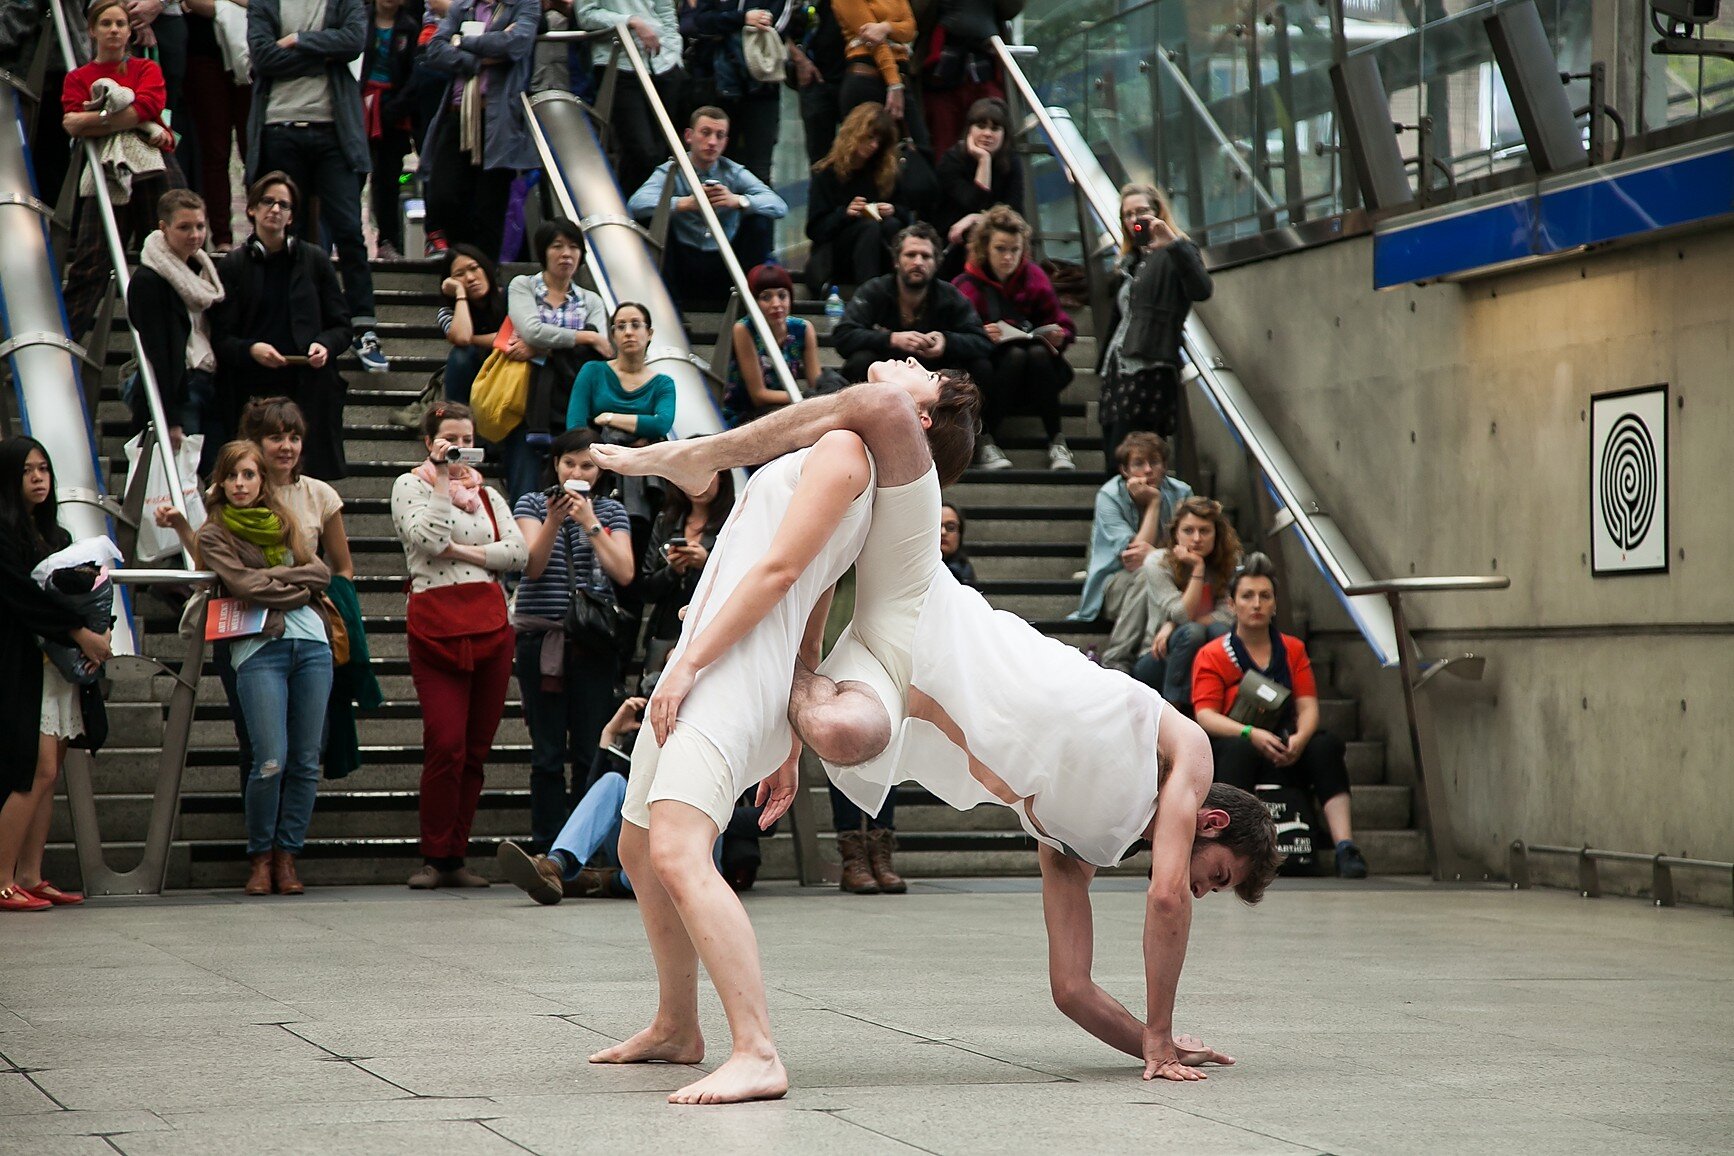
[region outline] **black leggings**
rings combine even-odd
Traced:
[[[1061,428],[1059,396],[1071,379],[1062,357],[1044,343],[999,344],[993,351],[991,372],[987,381],[982,383],[983,422],[986,433],[996,436],[1005,417],[1013,413],[1026,412],[1038,417],[1050,442],[1059,435]]]
[[[1287,767],[1278,768],[1261,757],[1249,739],[1211,737],[1216,781],[1251,791],[1256,785],[1271,784],[1311,791],[1320,804],[1350,790],[1344,741],[1321,729],[1316,732],[1299,758]]]

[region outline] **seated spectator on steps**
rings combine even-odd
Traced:
[[[748,169],[723,155],[729,139],[729,119],[722,109],[706,105],[694,110],[684,134],[693,168],[703,187],[696,196],[671,159],[660,165],[629,199],[629,212],[642,223],[651,221],[669,182],[673,181],[671,213],[662,269],[665,282],[681,308],[724,299],[730,282],[719,249],[719,239],[713,236],[699,211],[697,195],[703,195],[711,204],[724,231],[725,238],[744,270],[763,263],[771,250],[773,221],[787,215],[787,203]]]
[[[163,71],[155,61],[130,55],[131,28],[128,6],[121,0],[98,0],[89,7],[86,18],[95,58],[67,74],[62,90],[63,130],[68,137],[94,140],[103,161],[101,173],[86,173],[108,183],[121,239],[130,248],[141,243],[155,226],[158,201],[168,189],[186,186],[173,154],[174,138],[162,120],[168,97]],[[74,247],[67,264],[64,298],[69,336],[81,341],[94,322],[112,271],[95,193],[80,195]]]
[[[145,239],[140,264],[131,281],[126,302],[129,322],[140,340],[154,376],[173,443],[178,444],[183,434],[206,434],[206,422],[214,422],[216,356],[208,311],[223,300],[224,290],[214,262],[204,249],[208,225],[203,199],[186,189],[172,189],[162,195],[158,205],[159,228]],[[138,387],[131,398],[134,430],[142,430],[150,419],[146,392]],[[221,439],[207,439],[201,465],[213,464]]]
[[[973,566],[964,546],[966,519],[957,507],[947,504],[941,507],[941,553],[943,563],[956,579],[963,585],[975,588],[979,585]]]
[[[1062,433],[1059,396],[1073,378],[1073,370],[1063,354],[1076,337],[1075,323],[1061,306],[1047,274],[1029,258],[1030,225],[1007,205],[997,205],[980,215],[969,238],[969,264],[953,282],[971,302],[994,344],[989,378],[978,382],[983,398],[983,433],[976,443],[976,466],[997,471],[1013,465],[995,441],[1004,418],[1014,412],[1031,412],[1041,420],[1047,441],[1048,466],[1055,470],[1073,470],[1076,464]]]
[[[1193,495],[1191,485],[1169,475],[1170,453],[1167,442],[1153,433],[1139,432],[1128,435],[1112,452],[1119,473],[1102,485],[1097,492],[1086,576],[1079,609],[1069,616],[1072,621],[1117,620],[1132,582],[1152,552],[1157,548],[1178,504]]]
[[[1170,545],[1152,554],[1136,577],[1104,656],[1104,663],[1124,670],[1126,662],[1136,660],[1131,672],[1182,711],[1188,710],[1193,658],[1201,646],[1231,629],[1232,620],[1227,601],[1227,585],[1241,554],[1238,538],[1216,501],[1193,496],[1179,504],[1165,538]]]
[[[732,470],[715,474],[705,491],[695,498],[672,486],[659,513],[640,563],[638,590],[648,607],[644,668],[647,675],[661,670],[681,633],[683,610],[692,599],[716,539],[734,506],[734,478]]]
[[[722,415],[727,426],[737,426],[792,402],[789,392],[779,386],[772,357],[780,358],[804,395],[815,393],[820,371],[817,330],[808,320],[792,315],[793,281],[785,267],[769,262],[751,269],[747,283],[777,342],[776,354],[767,351],[751,318],[744,317],[736,323],[732,336],[734,354],[722,401]]]
[[[435,319],[451,348],[447,352],[443,391],[446,400],[468,405],[475,376],[488,356],[507,315],[506,296],[495,261],[478,248],[464,242],[444,252],[441,288],[442,303]],[[515,356],[529,357],[529,347],[519,341]]]
[[[1280,633],[1273,623],[1277,600],[1274,566],[1266,555],[1253,553],[1233,576],[1228,589],[1235,628],[1200,651],[1193,668],[1191,696],[1199,725],[1210,735],[1217,781],[1251,791],[1259,784],[1273,784],[1310,791],[1318,800],[1335,845],[1337,873],[1344,878],[1365,878],[1369,866],[1352,837],[1350,788],[1343,741],[1320,728],[1317,689],[1305,646],[1299,639]],[[1269,727],[1249,725],[1230,718],[1245,675],[1255,671],[1292,692],[1279,718]]]
[[[1024,210],[1023,174],[1010,142],[1008,109],[1003,100],[989,98],[977,100],[968,110],[968,131],[939,158],[937,172],[941,188],[940,213],[932,223],[946,241],[939,276],[954,280],[972,255],[971,233],[983,216],[994,206],[1005,206],[1021,215]]]
[[[498,259],[511,185],[518,171],[537,168],[541,164],[526,124],[522,96],[528,90],[541,8],[539,0],[454,0],[423,52],[427,66],[451,77],[449,88],[431,124],[423,147],[421,171],[427,180],[427,236],[451,244],[469,242]],[[465,25],[482,24],[482,32],[464,35]]]
[[[896,126],[881,104],[870,102],[856,106],[843,121],[826,156],[814,165],[809,184],[807,234],[812,244],[805,280],[815,295],[823,295],[830,284],[862,284],[889,270],[891,245],[899,231],[916,221],[913,209],[898,202],[899,171]]]
[[[951,368],[967,372],[978,381],[989,377],[992,344],[968,299],[952,284],[934,279],[939,237],[929,225],[920,222],[901,231],[894,242],[894,272],[861,284],[850,301],[834,335],[837,350],[845,357],[844,378],[851,383],[865,381],[868,367],[875,361],[903,357],[914,358],[929,369]]]

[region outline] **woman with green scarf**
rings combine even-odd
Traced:
[[[209,516],[196,535],[199,565],[217,573],[221,595],[267,611],[259,631],[230,640],[238,697],[254,755],[244,797],[251,871],[244,891],[250,895],[303,893],[294,862],[304,844],[317,790],[326,711],[333,679],[330,625],[319,597],[331,579],[327,566],[312,555],[291,514],[275,494],[258,443],[235,440],[220,450],[205,499]]]

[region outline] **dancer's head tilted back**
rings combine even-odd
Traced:
[[[1191,876],[1194,898],[1201,898],[1213,891],[1230,887],[1247,904],[1256,904],[1275,877],[1284,858],[1277,849],[1275,825],[1267,808],[1251,792],[1223,783],[1213,783],[1199,812],[1192,852]]]
[[[896,385],[907,391],[915,403],[942,486],[957,482],[973,460],[975,440],[980,426],[981,399],[978,387],[968,373],[955,369],[930,370],[912,357],[875,362],[868,369],[868,381]]]

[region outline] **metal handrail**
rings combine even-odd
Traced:
[[[137,329],[128,325],[138,369],[138,387],[144,390],[154,435],[155,450],[169,483],[169,499],[175,510],[184,515],[186,511],[182,485],[157,382]],[[130,277],[124,245],[115,219],[114,206],[101,172],[96,143],[85,137],[83,143],[86,164],[99,206],[99,217],[120,297],[124,303],[130,287]],[[79,66],[61,4],[52,0],[47,5],[52,17],[65,68],[69,73]],[[182,546],[182,557],[188,567],[193,565],[192,555]],[[141,468],[149,469],[149,462],[141,462]]]
[[[1510,579],[1505,576],[1427,576],[1381,580],[1358,584],[1344,589],[1350,596],[1415,593],[1431,593],[1455,591],[1480,591],[1510,588]]]
[[[1616,851],[1579,846],[1532,844],[1513,839],[1509,849],[1509,872],[1512,889],[1527,889],[1533,886],[1528,859],[1530,854],[1548,854],[1577,857],[1578,861],[1578,887],[1584,898],[1596,898],[1602,894],[1597,866],[1598,861],[1651,864],[1652,869],[1652,898],[1657,907],[1674,907],[1678,900],[1672,877],[1673,868],[1708,870],[1728,874],[1734,900],[1734,862],[1715,861],[1683,856]]]
[[[669,148],[672,160],[688,185],[700,214],[718,245],[718,251],[745,311],[766,350],[774,351],[780,346],[750,289],[746,275],[732,249],[715,209],[701,192],[702,186],[680,134],[668,113],[631,31],[623,23],[603,32],[566,30],[543,33],[537,39],[555,42],[583,42],[613,37],[641,88]],[[800,401],[803,395],[783,357],[768,357],[779,383],[789,394],[792,401]],[[629,199],[632,191],[622,190]]]

